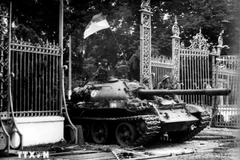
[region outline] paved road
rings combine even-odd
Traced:
[[[54,154],[50,154],[50,159],[61,160],[83,160],[87,159],[92,160],[125,160],[129,159],[136,160],[142,160],[146,159],[150,160],[165,159],[175,160],[179,159],[186,160],[216,160],[214,159],[223,160],[240,160],[240,150],[239,146],[240,138],[239,130],[234,129],[218,128],[206,128],[196,136],[193,140],[185,142],[180,144],[176,143],[166,143],[160,142],[156,144],[143,147],[129,148],[121,148],[115,145],[101,145],[89,144],[85,146],[80,147],[78,146],[72,150],[64,153],[62,152]],[[20,159],[16,156],[0,158],[2,160],[9,160]]]

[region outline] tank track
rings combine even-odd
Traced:
[[[150,117],[145,116],[147,117],[142,117],[142,120],[144,120],[146,125],[146,128],[147,130],[137,138],[133,144],[134,146],[138,146],[147,144],[149,142],[155,137],[157,136],[161,127],[160,128],[160,123],[161,123],[158,117],[159,116],[148,116]]]
[[[209,125],[210,121],[210,116],[208,112],[206,111],[200,113],[200,117],[196,117],[200,119],[200,120],[197,125],[195,129],[194,130],[190,130],[186,131],[184,136],[179,136],[178,132],[176,132],[176,136],[172,137],[172,140],[171,137],[169,137],[167,138],[162,136],[160,137],[161,141],[165,141],[176,142],[180,143],[185,141],[189,141],[190,140],[196,135]]]
[[[74,119],[81,120],[98,121],[111,121],[128,122],[134,122],[135,120],[136,124],[138,121],[144,121],[146,125],[146,129],[145,132],[143,132],[139,131],[139,135],[140,134],[136,140],[134,141],[133,146],[137,146],[146,144],[158,134],[161,127],[160,128],[161,123],[157,115],[138,115],[137,116],[119,117],[109,118],[103,117],[71,117]]]

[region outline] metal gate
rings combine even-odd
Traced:
[[[207,41],[202,34],[200,29],[199,33],[196,34],[191,41],[191,45],[188,47],[184,47],[184,45],[180,45],[179,54],[179,74],[178,76],[181,83],[181,88],[185,90],[188,89],[203,89],[214,86],[213,85],[212,81],[212,76],[210,66],[212,65],[211,60],[214,58],[212,54],[210,54]],[[210,96],[202,95],[184,95],[186,96],[182,96],[182,98],[185,102],[193,104],[212,106],[212,101]]]
[[[239,72],[240,66],[239,61],[240,63],[239,57],[235,56],[221,56],[216,59],[217,67],[215,71],[216,75],[217,82],[220,87],[226,88],[230,88],[232,89],[232,93],[228,96],[220,96],[217,103],[219,105],[215,107],[215,112],[214,125],[218,127],[224,127],[239,128],[240,126],[240,118],[239,97],[239,93],[240,89],[239,80]]]
[[[152,78],[153,87],[154,89],[156,88],[158,83],[161,81],[162,81],[162,77],[165,75],[171,75],[172,73],[173,66],[172,59],[165,56],[157,56],[155,57],[151,57],[151,72],[155,74],[154,75]]]
[[[25,42],[21,40],[13,39],[11,42],[9,47],[11,56],[10,65],[11,63],[12,87],[13,105],[15,116],[21,117],[32,116],[49,116],[60,115],[61,108],[60,107],[61,100],[60,93],[60,67],[60,50],[58,46],[54,44],[48,43],[43,44],[45,45],[34,45],[28,42]]]
[[[12,2],[9,3],[9,9],[7,4],[0,3],[0,138],[0,152],[6,150],[9,154],[10,148],[17,149],[22,148],[23,141],[23,137],[18,128],[16,117],[42,117],[43,120],[48,116],[62,116],[62,106],[64,105],[67,122],[71,128],[75,137],[74,141],[77,142],[77,128],[72,124],[67,112],[63,84],[63,7],[63,0],[60,0],[59,46],[47,41],[40,44],[32,44],[29,40],[28,42],[18,39],[13,35],[11,34],[12,16]],[[20,140],[20,144],[14,144],[10,141],[15,140],[14,136],[19,136]]]
[[[218,46],[212,46],[210,51],[210,44],[207,43],[207,39],[205,39],[200,29],[190,42],[190,47],[185,47],[183,43],[181,43],[179,35],[180,34],[180,30],[177,23],[177,19],[175,17],[175,22],[172,28],[173,35],[172,38],[172,58],[167,58],[163,56],[157,57],[151,57],[151,65],[152,70],[155,74],[155,79],[153,80],[153,84],[159,82],[164,74],[172,75],[173,77],[181,83],[181,89],[187,90],[190,89],[221,88],[232,88],[232,94],[228,96],[218,96],[220,97],[201,95],[187,95],[181,96],[182,100],[187,103],[196,104],[200,105],[204,107],[212,114],[213,120],[213,125],[220,127],[239,127],[240,116],[239,112],[239,108],[237,104],[237,94],[239,90],[239,75],[237,72],[239,69],[239,60],[235,56],[229,57],[220,56],[221,50],[225,47],[223,44],[223,40],[222,36],[223,32],[221,32],[218,38]]]
[[[1,115],[8,115],[9,107],[12,104],[14,112],[14,116],[18,117],[37,116],[51,116],[60,115],[62,102],[61,87],[61,78],[62,72],[60,48],[59,46],[48,42],[44,42],[41,44],[33,44],[30,42],[26,42],[22,40],[18,40],[14,35],[11,35],[11,8],[4,4],[0,4],[1,24],[0,29],[1,33],[0,50],[0,74],[1,78],[0,85],[0,111]]]

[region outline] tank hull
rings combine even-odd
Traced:
[[[158,113],[151,107],[147,107],[137,110],[122,108],[78,108],[78,107],[70,109],[69,113],[74,124],[78,125],[82,125],[84,129],[84,137],[86,141],[92,141],[96,143],[102,144],[111,143],[117,143],[122,146],[135,145],[133,146],[149,144],[154,138],[165,140],[164,136],[168,133],[175,133],[187,131],[193,126],[197,127],[201,123],[200,120],[201,118],[189,113],[188,112],[184,104],[177,104],[175,105],[168,105],[162,106],[157,108]],[[120,133],[116,133],[118,129],[122,124],[125,125],[131,125],[130,129],[134,128],[131,134],[135,135],[131,143],[120,142],[117,140]],[[107,136],[103,142],[96,141],[94,137],[95,131],[94,133],[93,129],[95,125],[100,126],[104,126]],[[196,136],[193,133],[190,137]],[[172,141],[170,138],[168,141]],[[190,135],[188,133],[186,136]],[[183,138],[190,139],[185,137]]]

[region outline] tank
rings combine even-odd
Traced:
[[[68,107],[70,117],[74,125],[82,125],[84,137],[84,141],[89,141],[100,144],[112,143],[116,143],[122,146],[134,146],[143,145],[156,140],[177,142],[181,142],[189,140],[210,124],[210,114],[200,106],[183,103],[176,103],[175,101],[162,98],[163,95],[170,95],[174,94],[183,95],[189,94],[208,95],[228,95],[231,91],[228,89],[215,89],[193,90],[148,90],[137,81],[133,81],[111,77],[104,80],[98,80],[96,79],[88,82],[82,86],[74,89]]]

